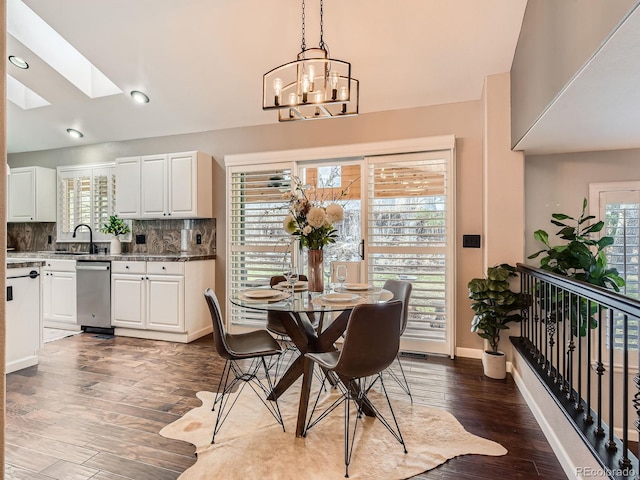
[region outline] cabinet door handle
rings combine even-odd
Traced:
[[[149,280],[149,277],[146,277],[146,280]]]
[[[141,280],[144,280],[146,278],[142,277],[141,276]]]
[[[166,267],[164,266],[162,266],[162,270],[166,270]]]
[[[128,271],[129,267],[128,265],[124,267],[126,268],[124,269],[127,269]]]

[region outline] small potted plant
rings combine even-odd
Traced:
[[[105,223],[101,229],[102,233],[109,234],[114,236],[111,241],[110,248],[110,252],[112,255],[121,253],[121,244],[119,236],[130,232],[129,226],[121,219],[113,215],[109,217],[108,223]]]
[[[488,268],[486,278],[474,278],[468,283],[469,297],[472,301],[471,307],[475,314],[472,321],[471,331],[476,333],[488,342],[490,349],[484,351],[482,359],[485,375],[491,378],[502,379],[506,377],[506,359],[504,353],[498,350],[501,332],[506,329],[509,322],[518,322],[522,320],[521,309],[524,304],[523,295],[512,291],[509,282],[509,278],[517,276],[515,267],[507,264],[503,264]]]

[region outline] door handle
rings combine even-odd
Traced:
[[[360,243],[360,249],[359,247],[360,252],[359,253],[362,260],[366,259],[365,258],[365,242],[363,238]]]

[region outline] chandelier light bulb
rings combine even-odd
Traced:
[[[346,101],[348,100],[348,89],[345,85],[340,88],[340,100],[346,102],[342,104],[342,108],[341,110],[343,114],[346,113],[347,109],[347,105]]]
[[[332,71],[330,75],[330,84],[332,91],[332,100],[336,101],[337,97],[337,88],[339,77],[339,73],[336,71]]]
[[[297,102],[297,98],[296,93],[292,92],[289,95],[289,105],[295,105]]]
[[[303,100],[302,98],[303,103],[307,103],[308,99],[308,95],[310,84],[309,78],[308,74],[304,74],[302,78],[302,84]]]
[[[274,104],[279,107],[280,101],[280,96],[282,88],[283,83],[281,78],[275,78],[273,82],[274,96]]]
[[[314,89],[315,69],[313,65],[309,65],[308,69],[308,73],[310,85],[309,91],[313,91]]]

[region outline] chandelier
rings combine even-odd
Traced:
[[[280,122],[300,120],[307,120],[358,115],[359,93],[359,82],[351,76],[351,63],[330,58],[328,47],[323,38],[323,0],[320,0],[320,40],[318,48],[307,48],[305,37],[305,0],[302,0],[302,38],[301,51],[295,60],[275,68],[263,75],[263,110],[277,109]]]

